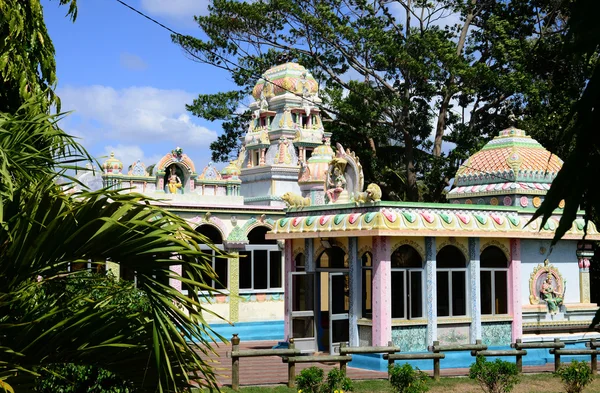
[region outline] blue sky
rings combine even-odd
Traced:
[[[62,111],[75,111],[62,122],[62,127],[68,132],[79,137],[86,148],[97,157],[107,156],[112,150],[126,167],[139,158],[149,166],[178,145],[196,162],[196,168],[199,173],[210,160],[209,145],[221,131],[220,124],[208,122],[193,116],[185,110],[185,104],[190,103],[200,93],[211,93],[235,88],[225,71],[189,60],[179,47],[172,43],[168,32],[113,0],[90,0],[78,1],[78,17],[75,24],[65,17],[66,7],[59,7],[57,1],[42,0],[46,23],[56,50],[58,85],[58,93],[62,100]],[[207,0],[127,0],[126,2],[177,31],[198,36],[202,33],[192,17],[206,12]]]

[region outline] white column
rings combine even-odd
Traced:
[[[437,339],[437,285],[436,262],[436,239],[433,237],[425,237],[425,243],[426,263],[425,267],[426,271],[426,293],[427,315],[427,345],[432,345]]]
[[[481,311],[481,299],[480,276],[480,238],[468,238],[469,253],[470,291],[471,314],[470,341],[472,343],[482,338]]]

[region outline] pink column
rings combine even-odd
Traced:
[[[372,313],[372,346],[386,346],[390,342],[392,337],[391,330],[391,255],[389,241],[389,237],[373,237],[373,277],[372,292],[373,306]]]
[[[512,341],[522,338],[523,333],[522,324],[522,305],[521,282],[521,250],[520,239],[511,239],[510,242],[511,257],[508,274],[508,278],[510,285],[509,298],[508,300],[510,309],[509,312],[513,317],[512,330]]]
[[[284,270],[285,274],[284,279],[284,300],[285,298],[284,307],[284,337],[286,340],[292,337],[291,322],[291,305],[292,297],[291,286],[292,284],[290,279],[294,266],[293,259],[292,240],[290,239],[285,240],[284,257]]]

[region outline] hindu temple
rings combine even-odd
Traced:
[[[589,222],[584,242],[584,217],[580,213],[569,231],[552,249],[550,245],[562,213],[562,204],[543,227],[540,219],[530,222],[563,162],[522,130],[512,127],[505,129],[459,167],[445,203],[383,202],[378,185],[365,183],[359,156],[339,145],[332,146],[319,109],[318,83],[302,65],[287,63],[269,69],[253,88],[253,119],[243,139],[239,157],[219,171],[212,163],[199,172],[182,148],[174,148],[152,167],[136,161],[127,168],[114,156],[105,161],[100,175],[86,174],[82,180],[93,187],[108,186],[161,199],[164,207],[182,216],[232,258],[212,260],[220,281],[212,283],[226,293],[206,300],[206,306],[233,324],[243,339],[272,338],[287,340],[293,337],[297,347],[306,352],[336,352],[342,342],[352,346],[387,345],[390,341],[404,352],[423,351],[435,341],[442,343],[471,343],[479,339],[489,346],[505,347],[516,340],[537,341],[558,337],[572,343],[599,335],[589,327],[598,307],[590,302],[589,266],[594,244],[600,237],[595,225]]]

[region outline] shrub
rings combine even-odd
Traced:
[[[489,362],[482,356],[477,356],[476,361],[470,368],[469,377],[476,380],[484,392],[493,393],[505,393],[510,392],[519,381],[518,374],[518,370],[515,364],[497,359],[493,362]]]
[[[48,367],[40,372],[41,376],[36,381],[35,392],[44,393],[94,393],[98,392],[107,393],[131,393],[136,392],[132,383],[124,380],[119,376],[109,371],[93,366],[86,366],[70,364],[55,364]]]
[[[324,373],[322,369],[313,365],[312,367],[302,370],[296,378],[296,384],[300,392],[300,390],[304,393],[320,393],[321,389],[321,385],[323,384]]]
[[[346,375],[342,370],[334,368],[330,370],[327,376],[327,383],[325,393],[344,392],[349,392],[353,390],[352,381]]]
[[[327,380],[324,382],[324,371],[315,366],[302,370],[296,378],[296,382],[299,392],[306,393],[341,393],[353,391],[352,382],[346,375],[345,372],[338,369],[332,369],[327,375]]]
[[[428,376],[417,368],[415,369],[410,365],[405,363],[402,366],[398,365],[390,365],[388,370],[389,374],[389,380],[393,390],[396,393],[422,393],[428,391],[427,380],[428,382]]]
[[[560,377],[567,393],[579,393],[583,391],[586,385],[592,382],[594,376],[588,364],[583,361],[574,361],[568,365],[561,366],[555,373],[555,375]]]

